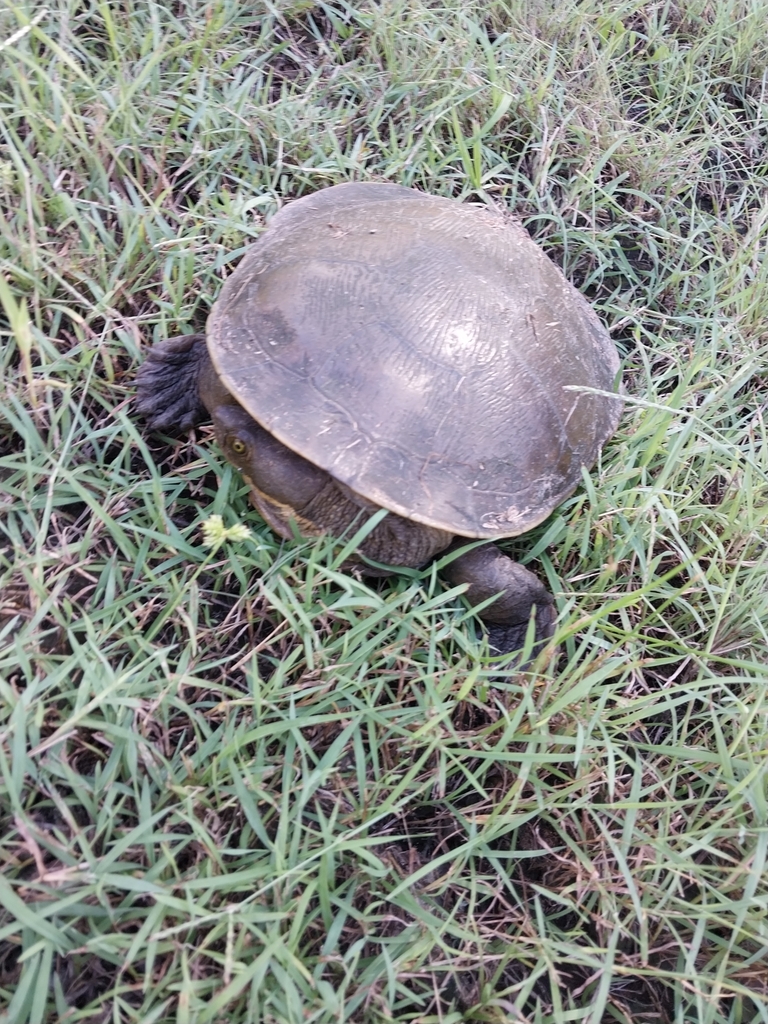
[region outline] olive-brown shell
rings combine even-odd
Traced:
[[[586,301],[515,221],[503,213],[389,184],[347,183],[304,197],[281,210],[223,287],[208,322],[208,347],[218,374],[243,407],[277,439],[371,501],[408,518],[468,537],[514,537],[539,523],[579,485],[582,467],[590,467],[617,424],[622,406],[618,397],[597,393],[615,390],[619,361],[614,344]]]

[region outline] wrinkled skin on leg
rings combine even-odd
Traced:
[[[284,538],[293,536],[292,524],[304,536],[327,534],[341,538],[349,531],[356,531],[378,508],[275,439],[246,412],[221,383],[209,358],[204,335],[189,335],[155,345],[137,375],[136,407],[152,429],[183,431],[212,418],[218,441],[229,461],[241,472],[251,488],[252,502],[272,528]],[[552,597],[535,576],[491,544],[459,553],[440,573],[452,584],[467,584],[466,598],[473,606],[499,594],[480,614],[488,629],[491,646],[503,654],[522,649],[532,610],[535,606],[535,646],[542,644],[552,636],[556,614]],[[376,526],[360,547],[362,557],[404,567],[420,567],[450,547],[460,550],[466,541],[391,513]],[[380,570],[371,569],[371,575],[382,575]]]
[[[154,345],[136,376],[137,388],[135,407],[153,430],[186,431],[209,418],[209,413],[201,397],[201,377],[212,372],[204,335],[185,335]]]

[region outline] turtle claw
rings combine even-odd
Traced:
[[[489,647],[494,655],[505,655],[524,650],[528,627],[528,622],[520,622],[509,624],[486,622],[484,624],[487,634]],[[549,603],[537,608],[534,629],[534,640],[529,657],[524,661],[520,661],[514,666],[520,670],[527,670],[542,651],[553,635],[557,613],[554,603]]]
[[[185,432],[198,423],[208,418],[208,413],[200,398],[199,382],[202,370],[208,358],[204,335],[185,335],[156,344],[151,350],[136,376],[137,390],[135,406],[152,430]]]

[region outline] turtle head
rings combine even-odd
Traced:
[[[217,440],[225,456],[241,473],[251,485],[270,500],[294,510],[303,509],[328,482],[328,474],[281,443],[263,427],[218,383],[211,390],[217,392],[219,401],[209,407],[214,424]]]
[[[266,431],[247,413],[245,409],[234,401],[227,393],[218,396],[221,400],[212,404],[211,413],[218,443],[227,459],[242,473],[252,480],[256,472],[260,450],[264,446]]]

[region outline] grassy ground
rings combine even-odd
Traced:
[[[165,1022],[674,1022],[768,1022],[768,595],[765,414],[768,374],[768,6],[764,0],[684,0],[656,3],[555,0],[414,0],[99,2],[10,0],[0,12],[0,297],[2,308],[0,466],[0,1020],[10,1024],[62,1021]],[[514,550],[550,583],[560,606],[559,650],[531,672],[497,674],[467,608],[427,571],[374,586],[343,576],[331,544],[280,544],[255,515],[205,429],[176,441],[149,435],[131,416],[132,375],[151,341],[201,326],[222,280],[280,202],[350,178],[391,180],[435,193],[508,205],[595,305],[624,353],[628,408],[620,429],[582,489]],[[251,538],[206,550],[199,524],[213,513],[250,526]]]

